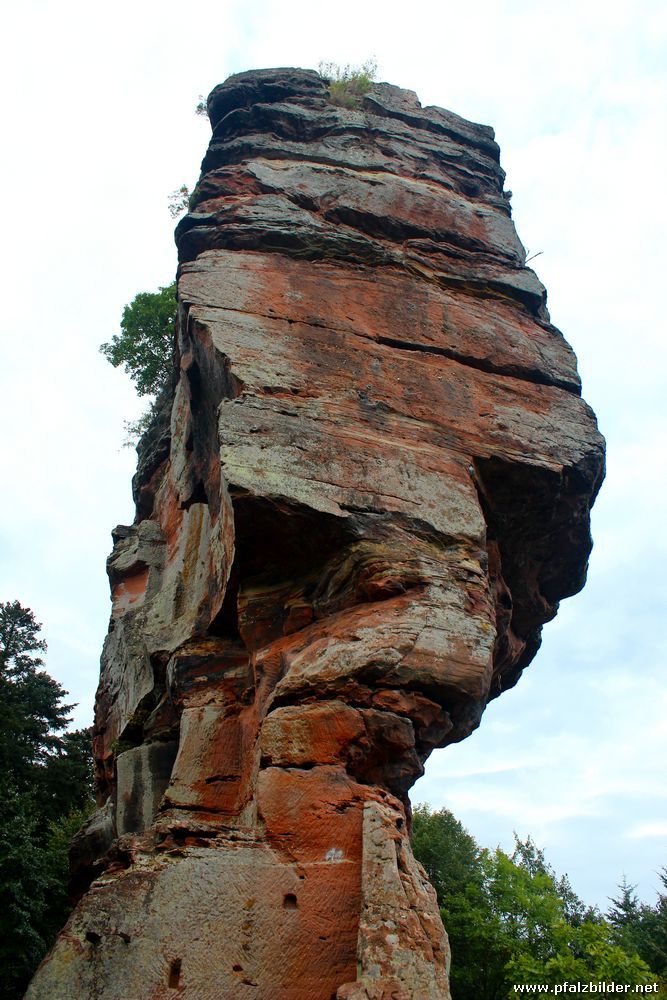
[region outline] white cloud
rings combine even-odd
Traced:
[[[658,837],[667,840],[667,821],[663,822],[659,822],[642,824],[631,829],[626,836],[632,839],[640,839]]]

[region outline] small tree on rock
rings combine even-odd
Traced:
[[[146,292],[138,293],[134,300],[124,308],[121,321],[121,333],[113,336],[111,341],[101,345],[100,350],[114,367],[123,366],[132,379],[139,395],[156,397],[169,383],[172,376],[176,312],[177,314],[176,287],[173,283],[153,293]],[[126,439],[123,446],[133,446],[148,429],[155,414],[155,397],[144,413],[135,421],[125,421]]]
[[[139,396],[154,395],[171,379],[175,321],[177,308],[175,287],[174,283],[153,293],[145,292],[138,293],[132,302],[124,308],[120,325],[121,333],[113,336],[111,341],[101,345],[100,350],[114,367],[123,366],[134,382]]]

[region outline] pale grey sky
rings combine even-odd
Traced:
[[[0,360],[2,427],[1,451],[0,600],[17,598],[34,609],[49,643],[47,666],[79,702],[76,724],[89,723],[109,605],[104,565],[113,525],[133,519],[130,488],[135,456],[122,448],[123,422],[141,409],[128,378],[105,362],[97,348],[116,331],[123,305],[140,292],[172,281],[176,260],[166,199],[180,183],[194,184],[209,135],[207,121],[194,115],[196,100],[233,71],[265,66],[378,61],[379,78],[416,90],[423,104],[435,103],[496,128],[519,235],[536,258],[533,265],[549,290],[550,312],[578,353],[585,393],[609,442],[609,474],[594,513],[595,548],[588,587],[546,628],[543,649],[516,689],[490,705],[479,731],[462,745],[434,754],[412,800],[450,806],[483,845],[511,847],[512,831],[533,836],[586,900],[604,904],[623,873],[652,900],[659,867],[667,863],[665,632],[667,534],[664,529],[667,341],[663,305],[667,213],[662,189],[667,150],[667,7],[659,0],[441,3],[278,2],[123,0],[106,7],[75,0],[27,0],[4,13],[2,188],[5,192]]]

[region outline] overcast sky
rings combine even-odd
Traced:
[[[423,104],[437,104],[496,129],[518,232],[548,290],[551,315],[577,351],[585,392],[608,439],[608,477],[594,512],[595,547],[587,586],[546,629],[542,650],[517,687],[490,705],[479,731],[463,744],[434,754],[412,800],[450,807],[484,846],[511,848],[513,832],[533,836],[586,901],[603,905],[623,874],[653,901],[660,866],[667,864],[665,634],[667,535],[665,528],[665,372],[667,368],[664,175],[667,158],[667,6],[660,0],[478,1],[474,3],[278,2],[117,0],[112,6],[72,0],[22,0],[3,13],[2,99],[3,283],[0,355],[1,455],[0,600],[17,599],[34,610],[49,644],[47,667],[78,703],[76,724],[89,724],[110,603],[104,567],[113,525],[133,520],[130,485],[135,455],[121,448],[124,422],[141,411],[129,379],[106,362],[97,347],[117,331],[122,308],[136,293],[170,283],[177,265],[167,195],[182,183],[194,186],[209,135],[208,122],[193,113],[198,97],[233,72],[265,66],[360,63],[375,55],[380,79],[416,90]]]

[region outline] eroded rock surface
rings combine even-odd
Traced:
[[[156,997],[408,1000],[447,998],[448,945],[432,890],[410,850],[408,791],[433,748],[463,739],[477,726],[487,702],[515,683],[538,649],[542,625],[583,585],[590,546],[589,509],[603,475],[603,444],[581,390],[572,351],[548,319],[544,288],[529,267],[512,223],[493,131],[436,108],[422,108],[412,92],[375,84],[356,110],[331,105],[325,81],[308,70],[271,70],[232,76],[208,98],[213,134],[189,213],[179,224],[179,312],[176,387],[144,442],[135,483],[136,524],[116,529],[109,566],[114,607],[97,700],[95,748],[101,809],[75,841],[76,884],[85,895],[29,989],[29,998],[151,999]]]

